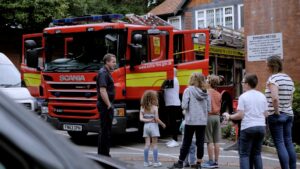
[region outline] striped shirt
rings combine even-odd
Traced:
[[[269,87],[268,89],[268,84],[273,84],[277,86],[278,88],[279,108],[278,106],[279,112],[283,112],[293,116],[292,103],[293,92],[295,91],[294,84],[294,83],[290,77],[286,74],[282,73],[276,73],[278,74],[274,74],[268,78],[267,84],[265,92],[265,95],[267,99],[268,105],[268,110],[269,114],[273,114],[274,112],[274,108],[272,102],[271,93]]]

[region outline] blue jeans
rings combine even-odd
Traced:
[[[188,156],[186,157],[184,162],[185,164],[189,164],[191,165],[196,164],[196,145],[195,140],[192,140],[192,143],[191,143]]]
[[[292,140],[292,132],[293,116],[288,116],[286,113],[280,112],[280,115],[276,115],[274,114],[267,117],[270,132],[277,150],[277,153],[279,158],[280,164],[282,169],[296,169],[296,155],[294,147]]]
[[[253,164],[255,168],[256,169],[263,169],[261,154],[261,149],[265,133],[265,126],[254,126],[256,127],[252,127],[242,130],[241,129],[239,140],[239,148],[240,164],[240,168],[243,169],[248,169],[253,168]]]

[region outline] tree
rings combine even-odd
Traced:
[[[5,28],[13,28],[17,26],[16,28],[31,29],[36,30],[46,26],[50,22],[52,18],[58,18],[65,17],[67,12],[68,7],[67,0],[21,0],[23,1],[17,0],[12,0],[8,1],[4,0],[0,0],[0,6],[1,18],[0,27]]]
[[[0,29],[20,29],[29,30],[33,32],[41,31],[44,27],[47,27],[52,20],[55,19],[67,17],[81,16],[95,14],[99,14],[118,13],[122,14],[133,13],[141,15],[146,13],[152,8],[164,0],[157,0],[148,7],[148,1],[144,0],[8,0],[0,0]],[[154,0],[148,0],[152,2]]]

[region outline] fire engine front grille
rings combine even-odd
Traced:
[[[85,110],[90,111],[95,109],[95,107],[87,107],[73,106],[69,108],[70,107],[58,106],[54,106],[54,109],[61,110],[65,109],[80,110]]]
[[[58,116],[70,116],[75,117],[73,116],[82,117],[93,117],[97,115],[98,113],[96,106],[96,104],[95,103],[95,107],[87,106],[53,106],[51,110],[52,110],[53,114],[57,115]]]
[[[96,91],[89,91],[83,92],[75,91],[71,92],[57,91],[53,91],[52,90],[51,95],[58,97],[62,97],[60,96],[67,97],[86,97],[88,98],[97,96],[97,95]]]
[[[60,113],[56,112],[57,115],[71,116],[75,117],[73,116],[83,117],[87,117],[94,116],[94,114],[92,113],[82,113],[78,112],[70,113],[71,112],[66,113],[62,112]]]
[[[95,81],[91,82],[61,82],[47,81],[49,96],[50,99],[64,100],[96,100],[97,98],[96,83]]]
[[[79,89],[77,90],[84,89],[96,89],[96,84],[87,83],[73,84],[69,84],[58,83],[54,84],[50,84],[50,87],[54,89]]]

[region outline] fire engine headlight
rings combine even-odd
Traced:
[[[114,116],[125,116],[125,108],[115,108],[114,111]]]

